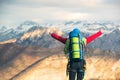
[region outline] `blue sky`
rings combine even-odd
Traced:
[[[50,22],[55,22],[69,20],[82,20],[101,21],[110,21],[119,22],[120,20],[120,10],[119,8],[120,0],[0,0],[0,25],[11,26],[19,25],[21,23],[27,20],[30,20],[35,21],[39,23],[47,22],[52,23]]]

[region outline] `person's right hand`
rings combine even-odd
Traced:
[[[54,32],[49,32],[49,34],[52,34]]]

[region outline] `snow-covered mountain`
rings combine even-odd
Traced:
[[[1,28],[2,31],[0,33],[0,42],[1,42],[11,39],[20,37],[22,34],[22,33],[17,34],[15,30],[11,28],[11,29],[2,30]]]
[[[15,31],[20,33],[21,32],[25,32],[29,30],[31,28],[35,26],[39,26],[39,24],[35,22],[31,21],[26,21],[22,23],[18,26],[14,28]]]
[[[4,26],[0,26],[0,33],[6,30],[7,28]]]
[[[19,26],[11,28],[7,27],[4,26],[0,27],[0,42],[1,42],[11,39],[15,38],[19,38],[31,28],[37,26],[38,26],[40,25],[35,22],[30,21],[26,21],[22,23],[19,25]]]
[[[90,47],[103,49],[104,50],[114,50],[119,51],[120,49],[120,30],[118,29],[115,30],[109,34],[102,35],[104,36],[100,38],[95,40],[94,42],[90,44]]]
[[[57,34],[62,35],[63,33],[61,31],[54,27],[47,28],[39,27],[33,27],[31,28],[19,38],[18,38],[16,42],[17,44],[26,45],[39,46],[44,47],[48,47],[46,48],[50,47],[54,47],[59,46],[63,43],[59,44],[61,43],[57,43],[59,42],[55,40],[48,34],[53,31],[55,31],[53,32],[57,31]]]
[[[0,27],[0,42],[1,42],[12,39],[16,39],[16,43],[18,44],[25,45],[40,46],[45,47],[52,47],[59,46],[60,42],[59,44],[58,41],[55,40],[50,37],[49,32],[55,32],[61,34],[59,35],[64,35],[68,34],[68,32],[74,28],[79,28],[85,37],[86,36],[90,35],[96,32],[100,29],[102,28],[104,31],[104,36],[100,38],[93,42],[93,44],[91,43],[90,47],[105,49],[119,50],[120,47],[118,46],[120,45],[119,40],[120,40],[119,36],[117,38],[113,36],[119,35],[118,34],[120,34],[119,32],[120,28],[120,24],[116,24],[112,22],[96,22],[80,21],[69,21],[58,23],[53,23],[55,24],[50,23],[49,25],[49,23],[43,24],[39,24],[35,22],[31,21],[26,21],[22,23],[18,26],[13,28],[8,28],[4,26]],[[112,46],[107,46],[108,43],[109,44],[113,44],[111,45],[115,44],[115,45],[111,47]],[[102,42],[106,43],[106,44],[102,44],[100,43],[104,43]],[[105,46],[105,48],[101,47],[104,46]],[[112,48],[115,47],[116,47],[117,45],[117,48]],[[54,44],[51,46],[49,45]],[[55,27],[50,27],[53,26]],[[55,41],[55,45],[54,43]],[[116,40],[118,41],[115,41]]]
[[[82,32],[91,34],[94,33],[100,29],[103,29],[105,34],[109,33],[116,29],[120,28],[120,24],[118,24],[111,22],[95,22],[81,21],[67,21],[66,23],[65,21],[63,25],[63,23],[58,25],[54,25],[57,26],[58,26],[59,29],[65,32],[68,32],[74,28],[79,28]]]

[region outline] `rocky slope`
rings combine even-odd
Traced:
[[[24,47],[19,45],[13,44],[9,44],[3,45],[4,44],[0,45],[0,57],[1,55],[0,62],[0,80],[51,80],[65,80],[67,79],[65,71],[66,71],[66,69],[67,59],[63,53],[63,46],[55,48],[51,48],[51,49],[40,47],[24,46]],[[100,79],[111,80],[111,79],[115,80],[120,79],[120,65],[119,67],[120,61],[120,52],[118,52],[107,50],[101,51],[103,50],[97,49],[87,49],[87,53],[85,56],[87,63],[87,69],[86,73],[85,80],[96,80]]]
[[[51,32],[55,32],[59,35],[63,35],[63,32],[56,28],[55,27],[45,28],[34,27],[34,29],[32,28],[28,30],[30,31],[27,32],[22,36],[18,39],[17,39],[16,43],[19,44],[24,45],[39,46],[48,48],[49,46],[49,48],[52,47],[60,46],[62,44],[57,42],[59,41],[53,39],[49,33]],[[55,45],[52,45],[53,44]]]
[[[90,44],[90,47],[97,48],[99,48],[103,50],[111,50],[115,51],[113,50],[118,51],[120,50],[120,30],[118,29],[115,30],[109,34],[104,35],[100,38],[95,40],[94,42]]]
[[[43,60],[51,55],[55,54],[55,52],[56,54],[58,50],[57,47],[54,51],[54,49],[46,49],[41,47],[40,49],[40,47],[22,46],[10,43],[11,44],[0,45],[0,57],[1,55],[0,62],[0,80],[9,80],[20,74],[31,67],[32,67],[39,62]]]
[[[39,63],[25,72],[19,76],[13,79],[18,80],[29,80],[27,79],[32,80],[49,80],[49,77],[52,80],[67,80],[68,77],[66,77],[66,71],[65,73],[66,69],[67,60],[64,55],[58,54],[60,55],[54,55],[46,59],[40,63]],[[120,69],[119,64],[120,64],[120,60],[108,59],[109,60],[98,58],[100,57],[95,58],[97,57],[86,58],[87,64],[87,69],[86,71],[85,80],[91,80],[89,79],[94,80],[115,80],[120,79],[120,71],[119,73]]]

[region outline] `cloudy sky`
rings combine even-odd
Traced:
[[[29,20],[35,21],[40,23],[47,22],[51,23],[52,22],[68,20],[82,20],[101,21],[105,20],[106,21],[113,21],[115,22],[120,21],[120,10],[119,8],[120,0],[0,0],[0,25],[14,26],[15,25],[19,24],[24,21]]]

